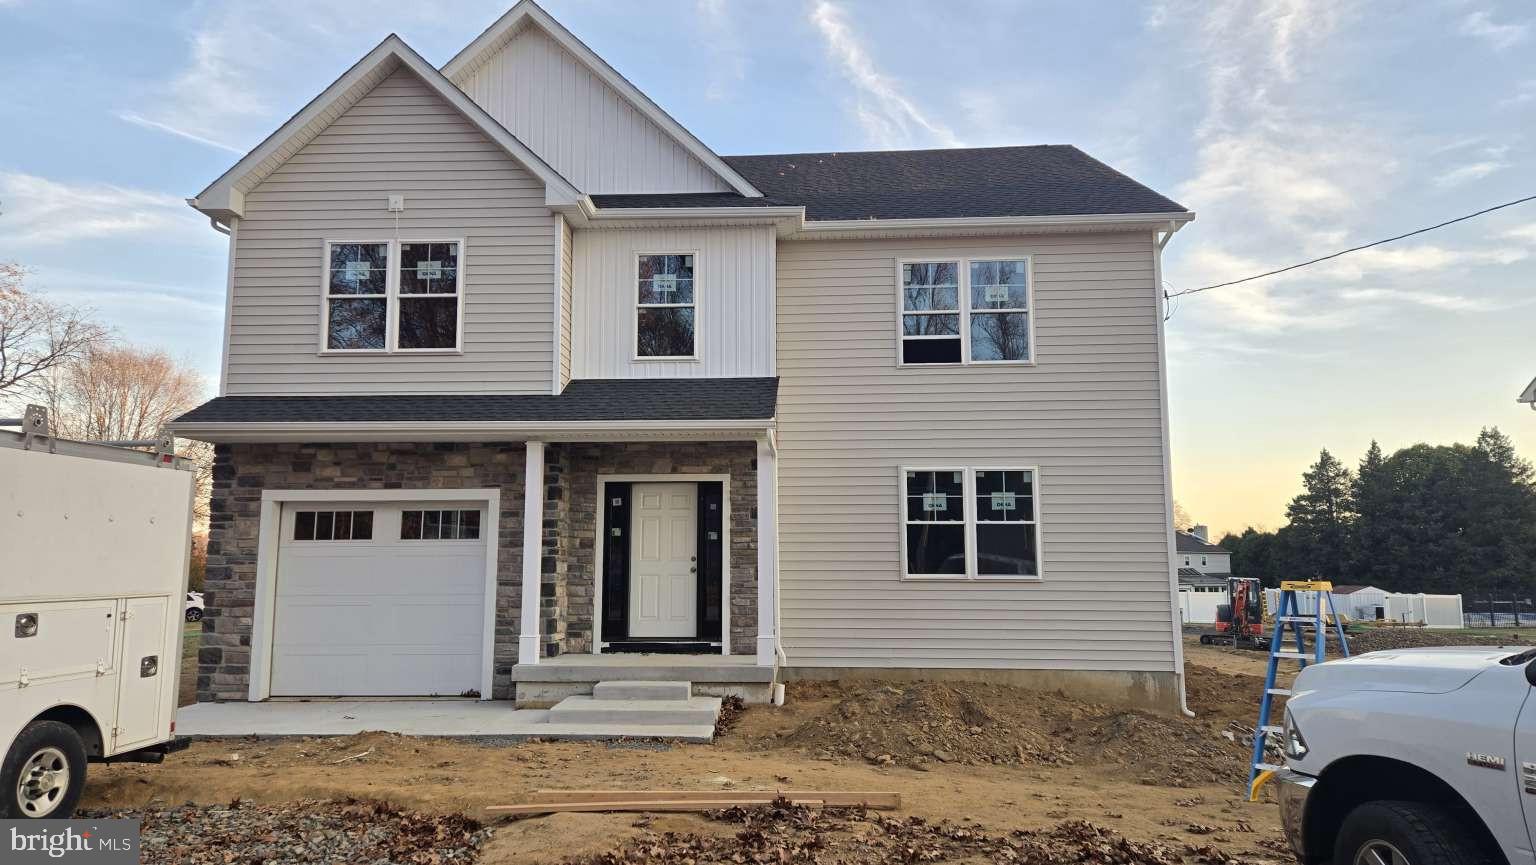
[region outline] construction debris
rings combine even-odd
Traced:
[[[1372,627],[1356,629],[1349,637],[1352,652],[1356,654],[1377,650],[1460,645],[1480,646],[1527,645],[1536,642],[1536,629],[1504,629],[1495,634],[1477,634],[1420,628],[1394,628]]]
[[[584,790],[537,791],[533,794],[534,802],[486,807],[487,812],[508,816],[526,816],[565,812],[653,812],[706,811],[766,804],[781,801],[808,807],[838,806],[877,809],[895,809],[900,807],[900,794],[895,792],[857,791],[747,791],[737,790],[715,791],[649,790],[621,791]]]
[[[1258,857],[1244,859],[1213,847],[1133,842],[1108,829],[1080,820],[1068,821],[1048,830],[989,835],[979,829],[915,817],[893,818],[860,810],[838,808],[812,809],[778,800],[767,806],[711,811],[709,818],[742,826],[732,835],[644,831],[637,839],[604,854],[569,858],[564,865],[738,865],[742,863],[772,863],[798,865],[833,862],[843,865],[909,865],[913,863],[957,861],[1002,863],[1006,865],[1225,865],[1283,861],[1283,857],[1262,851]]]
[[[374,865],[450,865],[473,862],[489,833],[480,823],[460,815],[439,816],[414,813],[382,802],[350,800],[340,802],[305,800],[275,806],[234,801],[227,805],[163,807],[155,806],[116,811],[81,811],[78,816],[85,819],[130,817],[142,819],[140,861],[144,863],[175,863],[179,865],[224,865],[228,863],[262,863],[270,865],[328,862],[367,863]]]

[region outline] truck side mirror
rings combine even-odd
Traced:
[[[1536,658],[1525,665],[1524,669],[1525,677],[1529,684],[1536,687]]]

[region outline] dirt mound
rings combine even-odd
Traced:
[[[1536,641],[1536,631],[1511,629],[1493,633],[1469,633],[1421,628],[1400,627],[1396,628],[1368,628],[1349,635],[1351,652],[1358,653],[1388,649],[1445,646],[1468,646],[1529,645]]]
[[[938,682],[844,682],[837,695],[785,736],[761,746],[798,748],[823,759],[854,759],[879,764],[923,768],[934,763],[1021,765],[1071,765],[1080,763],[1129,767],[1131,776],[1155,785],[1182,786],[1239,781],[1246,770],[1246,751],[1237,737],[1223,733],[1228,719],[1190,720],[1077,701],[1065,697],[999,685]],[[1242,715],[1256,713],[1257,697]],[[1231,676],[1234,681],[1253,677]]]
[[[1019,698],[1014,689],[981,684],[922,682],[915,683],[843,682],[840,699],[824,711],[815,714],[780,741],[784,745],[805,749],[824,757],[862,758],[874,763],[920,765],[932,761],[969,764],[989,763],[1041,765],[1071,761],[1034,719],[1021,719],[1013,709]]]
[[[916,817],[897,818],[847,809],[810,810],[781,802],[754,809],[733,808],[711,814],[713,819],[742,826],[734,835],[713,836],[687,832],[647,833],[620,848],[600,855],[567,859],[568,865],[708,865],[712,863],[780,863],[788,865],[834,862],[844,865],[905,865],[916,862],[990,862],[1038,865],[1181,865],[1273,861],[1280,857],[1242,860],[1213,846],[1173,845],[1132,841],[1113,831],[1082,820],[1067,821],[1047,830],[991,835],[971,827]]]
[[[1189,708],[1196,713],[1198,720],[1226,723],[1232,720],[1251,725],[1256,719],[1263,688],[1263,678],[1256,676],[1225,672],[1193,664],[1186,664],[1186,700]],[[1286,669],[1292,669],[1295,665],[1287,664]]]

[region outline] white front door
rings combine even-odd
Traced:
[[[631,540],[629,635],[631,639],[662,638],[691,638],[697,636],[697,485],[693,483],[635,483],[632,489],[633,510]]]
[[[481,503],[341,502],[331,504],[289,503],[283,506],[276,583],[270,692],[274,696],[463,696],[480,688],[486,576],[486,532],[496,531]]]

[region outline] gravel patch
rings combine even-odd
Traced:
[[[351,865],[448,865],[473,862],[490,831],[463,815],[430,815],[407,811],[380,801],[327,801],[305,800],[273,806],[236,801],[226,805],[188,805],[166,808],[82,811],[79,816],[97,819],[137,817],[142,820],[141,862],[146,863],[217,863],[223,865],[292,865],[345,862]]]

